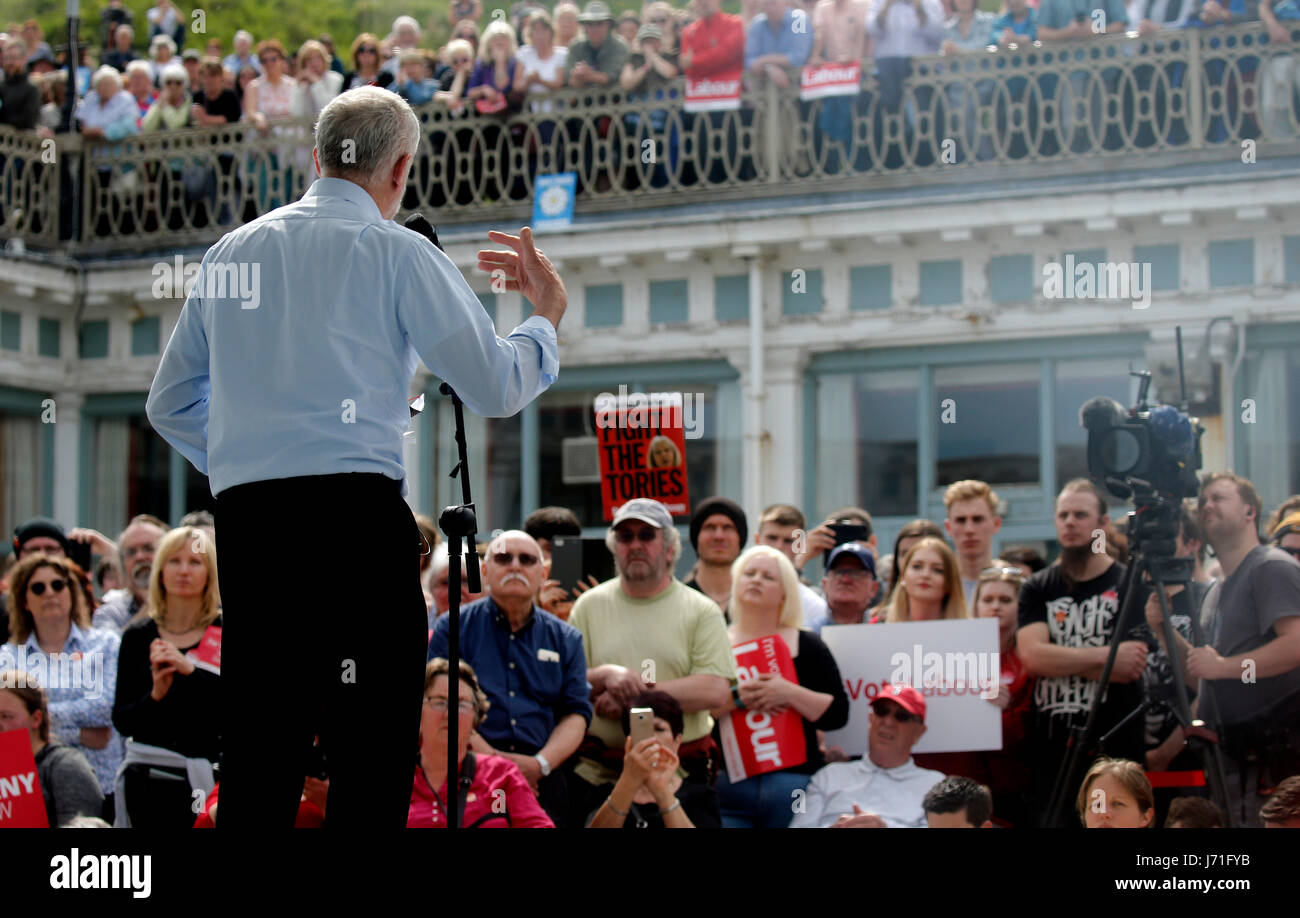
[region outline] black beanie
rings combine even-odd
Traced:
[[[705,521],[712,515],[723,514],[730,518],[738,530],[740,547],[742,552],[746,546],[748,531],[747,523],[744,512],[740,506],[731,500],[721,497],[713,497],[698,505],[692,515],[689,534],[692,547],[698,552],[698,537]]]
[[[62,527],[54,520],[42,517],[37,517],[28,520],[20,525],[14,530],[13,545],[16,554],[21,551],[22,546],[28,541],[41,536],[58,540],[66,554],[69,545],[66,535]]]

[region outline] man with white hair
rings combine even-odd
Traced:
[[[117,26],[113,33],[114,48],[103,55],[102,61],[103,65],[112,67],[118,71],[124,73],[128,64],[137,58],[132,48],[135,33],[131,25],[123,23]]]
[[[491,703],[486,719],[476,728],[470,744],[475,753],[501,755],[516,763],[539,796],[539,801],[559,828],[567,823],[566,764],[582,741],[592,714],[582,637],[576,628],[534,604],[534,598],[546,574],[539,544],[525,532],[512,530],[497,535],[488,546],[483,568],[486,596],[462,608],[459,615],[460,653],[475,672]],[[427,658],[447,657],[450,615],[436,620]]]
[[[584,592],[574,604],[569,622],[582,633],[595,712],[569,794],[576,813],[588,814],[604,800],[621,771],[626,738],[620,718],[624,709],[640,692],[652,687],[674,696],[684,712],[683,741],[678,754],[692,781],[711,783],[718,757],[716,744],[710,738],[713,722],[708,711],[726,705],[735,676],[735,665],[721,610],[714,601],[673,577],[674,564],[681,554],[681,538],[666,507],[658,501],[639,497],[618,508],[605,540],[614,556],[618,576]]]
[[[512,416],[543,392],[558,376],[557,329],[568,302],[563,283],[525,226],[518,237],[494,231],[488,237],[512,251],[479,251],[477,263],[534,304],[533,314],[503,340],[455,263],[417,233],[394,223],[421,136],[418,118],[401,97],[374,86],[340,94],[323,109],[316,124],[313,158],[319,176],[300,201],[276,209],[226,235],[206,252],[151,387],[145,409],[156,431],[209,477],[222,543],[224,741],[221,826],[293,826],[313,734],[320,733],[330,764],[329,825],[348,829],[404,826],[410,798],[410,757],[421,717],[427,619],[417,568],[423,540],[408,504],[402,435],[409,425],[408,393],[418,360],[453,387],[470,410],[484,417]],[[268,519],[292,519],[311,540],[353,545],[356,576],[336,583],[307,620],[286,612],[301,605],[301,587],[264,548]],[[267,648],[293,649],[275,656],[276,716],[255,714],[266,706]]]
[[[247,30],[238,30],[235,35],[233,43],[234,52],[222,60],[223,67],[237,75],[244,66],[251,66],[261,77],[262,68],[257,56],[252,52],[253,36]]]

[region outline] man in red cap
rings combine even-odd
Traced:
[[[912,759],[911,750],[925,732],[926,703],[920,693],[910,686],[885,683],[873,701],[869,718],[869,751],[860,761],[831,764],[816,772],[807,788],[805,801],[795,801],[796,811],[790,828],[835,827],[926,827],[923,803],[928,791],[945,777],[942,773],[918,767]]]

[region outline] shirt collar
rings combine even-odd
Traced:
[[[496,603],[494,599],[489,595],[487,599],[488,608],[492,611],[493,621],[503,628],[510,630],[510,624],[508,616]],[[537,606],[534,604],[529,618],[519,630],[524,631],[530,628],[537,619]]]
[[[70,652],[75,649],[84,646],[83,632],[75,622],[71,622],[69,636],[62,648],[62,652]],[[34,627],[27,640],[25,645],[28,650],[38,653],[45,653],[39,646],[36,632]]]
[[[316,178],[303,197],[320,197],[344,201],[361,209],[372,222],[385,222],[376,203],[369,193],[359,185],[349,180],[324,176]]]
[[[862,769],[869,774],[879,775],[899,781],[905,780],[914,772],[915,764],[911,757],[902,765],[887,769],[877,765],[871,761],[868,754],[864,754],[860,761]]]

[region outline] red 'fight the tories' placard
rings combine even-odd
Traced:
[[[690,513],[681,393],[632,393],[629,397],[603,402],[599,398],[595,404],[598,447],[600,456],[602,507],[605,521],[611,521],[621,505],[634,498],[649,498],[662,502],[673,516],[684,516]]]

